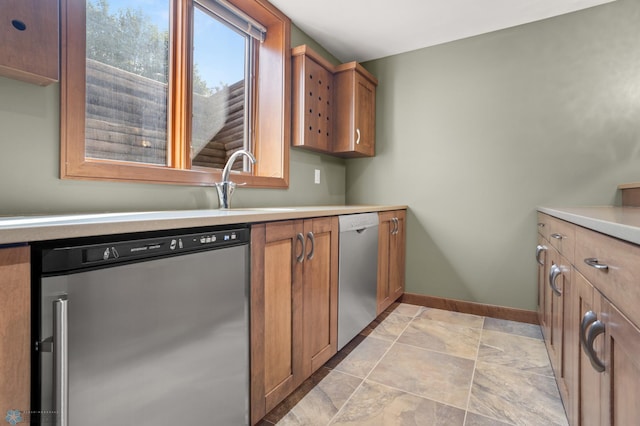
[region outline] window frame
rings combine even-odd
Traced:
[[[191,54],[189,49],[193,8],[193,0],[172,0],[172,18],[178,30],[171,32],[171,80],[169,84],[167,131],[168,139],[167,153],[168,166],[85,158],[86,7],[86,0],[61,0],[61,64],[60,99],[60,179],[76,179],[211,186],[221,178],[221,169],[191,167],[189,143],[174,143],[174,141],[190,141],[191,93]],[[289,153],[291,109],[290,95],[291,91],[290,41],[291,23],[289,18],[265,0],[226,0],[230,3],[266,27],[267,35],[265,41],[257,45],[256,56],[255,95],[253,99],[254,116],[253,129],[253,153],[258,161],[253,168],[253,173],[234,172],[233,181],[250,187],[285,188],[289,186]]]

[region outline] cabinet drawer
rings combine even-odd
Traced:
[[[549,222],[550,216],[546,214],[539,212],[537,214],[537,223],[538,233],[547,240],[549,239],[549,233],[550,235],[549,228]]]
[[[575,267],[606,297],[628,317],[637,327],[640,323],[640,284],[637,279],[640,275],[640,247],[581,227],[576,227]],[[585,262],[586,258],[596,260],[598,265],[590,266]]]
[[[554,247],[572,264],[574,263],[574,254],[576,245],[575,230],[576,226],[568,222],[549,216],[548,217],[546,227],[549,233],[547,238],[550,244]]]

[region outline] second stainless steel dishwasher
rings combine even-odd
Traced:
[[[112,236],[46,242],[33,245],[34,275],[34,322],[35,326],[33,408],[47,415],[40,422],[64,426],[106,426],[130,424],[154,426],[186,425],[247,425],[249,410],[249,314],[248,309],[249,227],[235,226]]]
[[[378,229],[379,221],[377,213],[358,214],[339,216],[340,239],[339,246],[339,286],[338,309],[338,350],[342,348],[370,323],[376,318],[377,310]]]

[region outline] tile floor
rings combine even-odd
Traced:
[[[330,425],[364,425],[368,426],[421,425],[472,426],[501,425],[568,425],[539,326],[404,304],[394,304],[289,397],[264,418],[260,426],[285,425],[325,426]]]

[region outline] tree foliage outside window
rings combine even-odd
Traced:
[[[169,31],[160,29],[142,10],[129,7],[111,12],[108,0],[87,1],[87,8],[86,57],[117,68],[167,84],[169,75],[167,67],[169,62]],[[193,89],[196,94],[209,95],[218,90],[209,88],[194,64]]]

